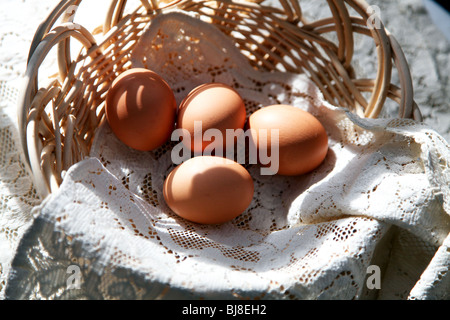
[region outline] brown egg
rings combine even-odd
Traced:
[[[190,141],[182,140],[193,152],[203,152],[206,147],[215,140],[203,139],[206,131],[210,129],[216,129],[220,131],[221,135],[221,145],[225,148],[235,142],[226,140],[226,129],[236,130],[244,128],[246,117],[246,110],[243,100],[237,91],[225,84],[219,83],[208,83],[199,86],[192,90],[181,103],[179,107],[177,121],[177,128],[186,129],[189,133],[190,137]],[[196,121],[201,123],[201,129],[195,126]],[[195,139],[201,143],[195,144]]]
[[[272,105],[260,109],[255,112],[249,117],[248,128],[253,129],[252,135],[259,157],[267,152],[272,157],[274,162],[278,157],[278,165],[273,167],[278,169],[277,174],[290,176],[304,174],[313,170],[321,164],[327,155],[328,149],[328,137],[325,129],[318,119],[310,113],[289,105]],[[278,130],[278,144],[276,134],[271,135],[273,129]],[[267,161],[263,161],[259,158],[260,163],[268,165]],[[274,156],[276,151],[278,147],[278,153],[277,157]],[[262,133],[267,132],[267,139]],[[261,148],[267,148],[267,150],[261,150]]]
[[[190,159],[179,165],[169,174],[164,183],[163,193],[166,203],[176,214],[185,219],[194,222],[202,224],[220,224],[232,220],[244,212],[250,204],[252,200],[254,192],[254,186],[252,178],[246,169],[238,163],[223,157],[205,156],[199,156]]]
[[[141,68],[134,68],[120,74],[113,82],[107,93],[106,100],[106,109],[105,109],[107,120],[114,134],[124,143],[132,148],[143,151],[150,151],[160,146],[166,142],[170,136],[174,128],[176,115],[176,103],[174,95],[166,81],[161,78],[158,74],[150,70]]]

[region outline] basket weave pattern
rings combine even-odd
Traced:
[[[380,20],[375,28],[368,23],[373,19],[369,5],[363,1],[320,1],[320,5],[329,5],[331,17],[310,22],[306,21],[302,13],[301,0],[280,0],[281,8],[269,6],[259,1],[232,1],[176,0],[170,3],[142,0],[141,5],[129,14],[123,14],[127,1],[113,0],[107,12],[105,21],[101,27],[91,31],[74,22],[76,18],[70,8],[80,5],[81,0],[61,1],[37,31],[30,50],[26,84],[19,106],[19,127],[26,160],[33,173],[37,189],[44,196],[56,190],[61,182],[64,171],[88,155],[96,130],[105,119],[104,112],[105,95],[115,77],[131,67],[130,54],[148,24],[155,16],[175,9],[195,13],[199,19],[214,25],[231,39],[255,69],[265,71],[284,71],[307,75],[318,87],[327,101],[335,105],[347,108],[364,117],[375,118],[379,116],[386,100],[391,99],[399,104],[399,118],[421,119],[420,112],[413,99],[413,90],[408,65],[397,41],[384,27]],[[373,38],[374,47],[377,52],[377,73],[374,79],[356,77],[352,64],[356,33]],[[56,47],[59,78],[52,80],[46,87],[40,87],[37,80],[41,64],[53,47]],[[71,55],[72,37],[84,47],[74,60]],[[394,67],[398,72],[400,85],[390,83]],[[349,12],[356,12],[359,16],[351,16]]]

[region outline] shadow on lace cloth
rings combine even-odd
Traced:
[[[82,299],[328,299],[447,299],[450,280],[448,271],[450,218],[449,197],[449,148],[447,142],[425,125],[402,119],[362,119],[344,109],[326,103],[318,89],[306,76],[283,73],[260,73],[251,68],[233,45],[211,27],[184,15],[173,13],[157,18],[143,35],[132,57],[133,66],[150,68],[162,75],[174,90],[178,103],[193,88],[204,82],[221,82],[234,86],[246,102],[248,114],[266,105],[284,103],[310,111],[323,123],[329,135],[329,153],[323,164],[311,173],[297,177],[261,176],[256,165],[246,165],[255,182],[255,196],[249,208],[233,221],[217,226],[197,225],[181,219],[172,213],[163,201],[162,188],[165,177],[175,166],[170,159],[173,140],[153,152],[139,152],[126,147],[115,137],[106,123],[98,131],[89,157],[68,169],[60,189],[35,208],[35,219],[19,244],[6,290],[6,298]],[[374,289],[367,285],[370,267],[376,265],[382,272],[380,288]],[[80,272],[77,287],[70,286],[70,265]],[[161,50],[148,50],[157,45]]]

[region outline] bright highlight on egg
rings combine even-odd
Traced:
[[[211,140],[204,138],[206,132],[216,131],[214,136],[221,135],[220,146],[215,145],[215,147],[229,148],[233,146],[235,142],[233,139],[227,140],[226,133],[226,129],[243,129],[246,121],[246,111],[244,102],[238,92],[228,85],[220,83],[207,83],[194,88],[181,103],[179,107],[177,119],[177,128],[184,129],[189,133],[190,137],[188,144],[192,151],[197,153],[204,151],[207,146],[215,142],[211,136]],[[201,129],[197,130],[196,122],[201,122]],[[197,146],[194,141],[202,141]],[[202,138],[196,139],[197,135]]]
[[[254,137],[253,141],[256,145],[257,149],[264,148],[269,151],[274,149],[278,151],[278,170],[276,174],[290,176],[299,175],[307,173],[317,168],[324,160],[328,151],[328,137],[325,129],[318,119],[310,113],[295,107],[288,105],[273,105],[259,109],[250,116],[248,123],[249,129],[253,129]],[[278,134],[277,139],[270,139],[263,140],[264,144],[261,143],[260,132],[270,132],[274,129],[278,129]]]
[[[204,153],[215,142],[215,148],[229,149],[235,147],[236,139],[227,138],[227,132],[234,130],[242,132],[246,129],[245,137],[249,137],[248,150],[257,150],[258,160],[248,164],[258,163],[261,168],[277,170],[269,173],[288,176],[303,175],[319,167],[325,159],[328,152],[328,137],[325,129],[319,120],[310,113],[290,105],[278,105],[264,106],[247,116],[244,100],[234,88],[222,83],[206,83],[195,88],[185,97],[177,108],[175,97],[169,85],[163,78],[153,71],[141,68],[133,68],[119,75],[112,84],[106,96],[106,118],[114,134],[124,143],[130,147],[141,151],[151,151],[163,145],[173,133],[181,129],[185,134],[180,144],[184,144],[192,153],[191,157],[180,164],[170,172],[164,182],[163,193],[164,199],[169,208],[178,216],[194,223],[207,224],[220,224],[233,220],[247,210],[253,198],[254,190],[253,178],[243,165],[226,157],[227,153],[217,156]],[[208,134],[216,139],[208,139]]]
[[[113,82],[107,93],[105,110],[108,123],[115,134],[121,141],[130,147],[142,151],[148,151],[153,150],[165,143],[169,138],[174,126],[177,105],[173,92],[167,82],[156,73],[150,70],[141,68],[134,68],[120,74]]]
[[[247,170],[241,165],[236,162],[223,157],[205,156],[200,156],[189,159],[175,168],[168,176],[165,180],[163,192],[166,203],[176,214],[190,221],[202,224],[219,224],[232,220],[244,212],[250,204],[253,198],[254,190],[254,186],[252,178]]]

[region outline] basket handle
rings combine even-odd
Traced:
[[[38,137],[38,130],[43,111],[50,100],[55,98],[55,91],[47,90],[53,94],[43,96],[38,94],[38,70],[47,55],[53,47],[62,43],[66,44],[68,39],[72,37],[76,39],[88,50],[97,50],[98,48],[95,40],[88,30],[81,26],[70,23],[65,23],[56,27],[45,35],[36,47],[32,51],[27,67],[24,79],[24,88],[19,99],[18,110],[18,123],[20,140],[24,151],[25,161],[35,176],[35,181],[40,184],[45,184],[37,189],[50,191],[48,186],[44,183],[47,179],[43,175],[40,163],[42,149]],[[68,66],[60,62],[60,67],[63,66],[62,72],[66,74]],[[65,57],[67,53],[63,52]]]
[[[378,116],[387,98],[391,94],[390,89],[392,64],[394,64],[399,73],[400,83],[400,87],[399,118],[410,118],[418,121],[422,121],[422,116],[418,107],[414,100],[412,79],[409,67],[403,51],[394,36],[390,34],[383,24],[380,18],[376,21],[379,25],[368,29],[375,40],[383,44],[380,46],[377,42],[378,64],[378,73],[379,77],[373,81],[372,97],[367,107],[365,117],[374,118]],[[344,0],[353,8],[368,22],[371,17],[371,6],[364,0]]]
[[[37,47],[44,37],[50,30],[59,18],[67,11],[69,7],[74,6],[78,6],[82,0],[66,0],[64,1],[60,1],[56,7],[52,10],[45,20],[41,23],[36,31],[31,43],[29,52],[27,62],[29,62]]]
[[[390,34],[388,34],[390,40],[393,53],[394,64],[395,64],[400,76],[401,95],[401,99],[399,113],[399,118],[410,118],[421,122],[423,120],[422,116],[418,107],[414,101],[413,92],[413,88],[411,72],[402,49],[398,42],[394,36]]]

